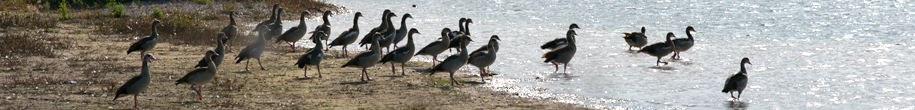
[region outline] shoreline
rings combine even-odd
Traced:
[[[153,60],[150,64],[152,82],[149,89],[138,96],[140,107],[156,109],[211,109],[215,108],[254,109],[300,108],[309,109],[499,109],[591,109],[577,105],[550,101],[545,99],[523,98],[514,94],[485,87],[472,75],[476,72],[461,71],[457,73],[464,86],[453,88],[448,85],[447,74],[440,73],[432,76],[422,73],[432,65],[428,62],[409,62],[406,76],[390,75],[390,64],[379,64],[369,69],[369,73],[376,81],[362,82],[357,79],[360,68],[338,68],[351,58],[338,57],[340,50],[336,49],[326,52],[327,56],[321,64],[323,78],[313,78],[318,71],[312,67],[308,70],[310,78],[301,77],[303,70],[292,65],[295,61],[306,49],[300,48],[295,52],[285,52],[268,50],[261,59],[267,71],[259,70],[256,61],[251,61],[251,72],[244,71],[244,62],[237,64],[231,64],[235,55],[244,47],[243,43],[232,45],[233,52],[227,52],[226,62],[220,66],[218,79],[201,87],[203,91],[204,100],[197,100],[194,92],[185,85],[175,86],[173,82],[191,70],[206,50],[214,48],[212,45],[176,44],[160,41],[155,50],[151,51],[159,60]],[[123,51],[132,43],[148,34],[109,34],[93,33],[98,26],[76,23],[72,20],[61,22],[49,32],[45,29],[15,28],[4,29],[2,35],[14,35],[16,31],[35,32],[30,34],[43,36],[34,39],[56,38],[46,42],[61,42],[67,46],[53,48],[53,55],[47,56],[24,55],[4,58],[3,62],[16,60],[20,61],[20,65],[12,64],[5,68],[0,68],[0,77],[7,77],[12,80],[1,81],[3,90],[0,94],[6,100],[0,101],[3,107],[18,109],[126,109],[132,108],[132,98],[121,98],[111,102],[113,92],[129,78],[140,73],[140,60],[137,53],[125,55]],[[241,19],[240,24],[255,23],[264,19]],[[223,21],[216,21],[210,25],[220,28],[228,23]],[[281,49],[287,46],[274,43],[268,43]],[[136,33],[150,33],[139,28]],[[245,42],[238,37],[232,42]],[[195,4],[186,1],[178,4]],[[149,24],[139,23],[144,26]]]

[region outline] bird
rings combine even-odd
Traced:
[[[157,39],[158,35],[156,26],[165,26],[158,20],[153,20],[152,25],[151,31],[152,31],[151,35],[148,37],[140,39],[136,42],[132,43],[128,50],[126,51],[128,55],[132,52],[135,51],[141,51],[141,57],[147,53],[147,51],[152,50],[154,49],[157,43]]]
[[[464,26],[462,26],[463,28],[459,34],[454,34],[452,35],[457,35],[452,38],[451,37],[449,48],[453,48],[458,49],[461,47],[457,47],[462,45],[464,46],[467,46],[469,42],[459,41],[461,40],[454,40],[457,39],[462,39],[462,37],[465,37],[470,38],[471,36],[469,30],[469,24],[474,22],[470,18],[466,18],[466,21],[464,22]],[[454,33],[456,32],[451,32]],[[462,19],[464,19],[463,17]]]
[[[370,51],[361,53],[354,57],[353,58],[343,65],[340,67],[358,67],[362,68],[362,71],[360,79],[361,81],[372,80],[369,76],[366,70],[366,68],[371,67],[379,63],[380,60],[382,56],[382,54],[378,45],[378,40],[370,40],[373,42]],[[380,39],[383,35],[379,32],[375,32],[373,35],[372,39]]]
[[[307,65],[315,65],[318,71],[319,78],[321,78],[320,66],[320,62],[322,61],[324,54],[325,53],[321,50],[324,48],[322,42],[321,44],[321,39],[312,39],[312,42],[315,43],[315,47],[306,51],[306,53],[299,57],[298,61],[294,64],[296,65],[300,68],[304,68],[304,77],[308,78],[307,73]],[[323,32],[323,31],[319,30],[311,35],[313,36],[312,37],[318,38],[328,35]]]
[[[226,51],[224,47],[225,46],[223,41],[226,41],[223,39],[228,39],[226,34],[224,33],[218,33],[217,38],[220,40],[217,40],[218,44],[216,49],[215,50],[216,53],[221,55],[217,56],[213,56],[211,57],[216,66],[219,66],[222,62],[224,59],[224,55]],[[203,58],[199,61],[198,61],[197,65],[194,66],[195,68],[200,67],[206,67],[208,62],[206,62],[206,58]]]
[[[454,73],[468,62],[469,57],[468,52],[466,46],[462,45],[460,46],[459,46],[461,50],[460,54],[456,55],[452,55],[448,57],[440,64],[435,66],[431,69],[431,74],[429,75],[433,75],[437,72],[450,72],[451,86],[455,86],[455,83],[459,84],[457,85],[462,85],[454,79]],[[461,39],[456,39],[454,40],[459,40],[463,42],[469,42],[473,40],[469,38],[459,38]]]
[[[576,45],[575,36],[577,35],[575,31],[572,29],[567,30],[567,35],[566,39],[568,43],[565,45],[558,47],[557,47],[553,50],[548,52],[541,56],[547,59],[543,61],[545,62],[549,62],[553,64],[554,64],[555,68],[556,68],[554,72],[558,72],[558,64],[564,64],[564,72],[565,72],[568,64],[571,60],[576,52],[577,49],[575,43]]]
[[[381,34],[384,36],[380,42],[379,40],[380,45],[379,46],[383,48],[387,48],[388,52],[391,51],[391,45],[394,44],[394,39],[396,39],[396,35],[397,31],[395,29],[391,20],[391,18],[388,18],[386,21],[388,25],[388,29]],[[410,14],[406,14],[404,15],[408,15]],[[394,15],[391,17],[395,16],[397,15]],[[407,16],[403,17],[406,18],[406,17]],[[411,15],[410,18],[412,18]]]
[[[261,22],[256,25],[255,24],[255,29],[252,30],[255,32],[257,32],[259,36],[264,36],[270,31],[268,27],[277,20],[276,14],[277,16],[277,11],[279,8],[279,4],[274,4],[271,12],[269,13],[271,14],[269,19]]]
[[[135,100],[134,107],[137,108],[143,108],[138,105],[137,96],[138,94],[143,92],[146,91],[150,83],[150,72],[148,64],[151,60],[155,60],[156,58],[151,54],[146,54],[144,57],[142,64],[142,67],[140,75],[135,76],[127,81],[121,86],[118,89],[115,94],[115,98],[111,101],[113,101],[121,97],[123,97],[129,95],[133,95],[134,97],[134,102]]]
[[[221,31],[223,33],[225,33],[227,38],[222,40],[222,44],[223,42],[227,49],[227,50],[231,51],[232,50],[229,46],[227,41],[233,38],[238,35],[237,34],[238,30],[236,21],[234,17],[234,11],[230,11],[229,14],[230,21],[229,25],[225,26]]]
[[[265,37],[265,40],[271,40],[276,37],[282,34],[283,34],[282,17],[284,10],[283,8],[279,8],[277,13],[276,15],[277,19],[270,25],[268,26],[269,30],[269,32],[262,37]]]
[[[688,26],[686,29],[686,33],[688,37],[689,38],[680,38],[672,40],[676,45],[677,48],[674,48],[674,55],[671,56],[671,59],[673,59],[675,55],[677,60],[680,58],[680,52],[685,51],[689,49],[694,45],[694,41],[693,37],[690,32],[695,32],[694,28],[692,26]]]
[[[264,37],[256,37],[257,40],[247,46],[242,50],[238,54],[236,58],[237,60],[235,64],[237,64],[244,60],[252,58],[257,59],[259,64],[261,68],[261,70],[267,70],[261,65],[260,58],[264,51],[266,44],[266,42]],[[246,65],[245,69],[246,71],[250,71],[248,68],[248,61],[246,61]]]
[[[659,66],[659,63],[662,63],[669,64],[666,62],[661,62],[660,58],[665,56],[671,53],[676,46],[675,44],[674,46],[674,42],[671,42],[671,38],[676,36],[671,32],[670,31],[667,35],[666,40],[665,42],[661,42],[657,43],[644,47],[640,50],[637,52],[642,52],[648,54],[652,56],[656,56],[658,59],[656,65]]]
[[[404,39],[407,35],[409,30],[408,29],[406,25],[406,22],[407,18],[413,18],[411,14],[407,13],[402,16],[402,21],[400,22],[401,24],[400,28],[395,31],[396,33],[394,38],[393,39],[393,43],[394,47],[397,47],[397,43],[398,43]]]
[[[278,36],[277,37],[277,41],[276,39],[275,43],[282,41],[288,42],[287,43],[292,50],[293,51],[295,51],[295,48],[293,44],[302,38],[307,32],[307,28],[306,24],[304,20],[306,15],[311,15],[306,11],[302,11],[304,12],[301,12],[299,25],[297,26],[292,27],[284,32],[284,33]]]
[[[472,54],[485,51],[489,51],[487,50],[491,48],[487,47],[490,45],[488,44],[483,46],[482,46],[479,48],[471,52],[470,55],[474,55]],[[499,37],[500,36],[494,35],[492,35],[490,39],[490,41],[497,40],[497,41],[501,41]],[[495,44],[491,44],[493,45],[492,49],[495,49],[496,52],[498,52],[499,46],[497,42]],[[492,43],[491,41],[490,43]]]
[[[563,45],[566,45],[568,43],[565,37],[560,37],[562,38],[557,38],[553,40],[542,45],[541,44],[541,49],[550,49],[550,50],[554,49]],[[580,28],[576,23],[572,23],[569,27],[570,30],[575,29],[580,29]]]
[[[219,56],[219,54],[212,50],[208,50],[205,56],[205,57],[208,63],[206,68],[202,68],[196,69],[188,73],[184,76],[183,77],[176,81],[175,85],[184,84],[186,84],[191,85],[191,89],[194,90],[197,94],[200,100],[202,100],[202,96],[201,92],[199,88],[195,88],[195,86],[197,86],[205,84],[213,80],[216,75],[218,74],[217,70],[218,70],[215,64],[210,57],[213,56]]]
[[[321,31],[322,31],[325,33],[331,33],[331,25],[328,17],[333,14],[332,13],[331,11],[325,11],[323,14],[323,15],[322,19],[324,23],[323,24],[316,27],[315,31],[309,32],[312,33],[313,33],[320,30]],[[323,36],[322,38],[318,38],[318,39],[323,40],[325,40],[325,44],[329,42],[326,41],[329,39],[328,36]],[[315,39],[313,38],[308,38],[311,39]]]
[[[353,27],[347,30],[342,33],[335,39],[328,44],[327,43],[328,48],[324,50],[326,51],[334,46],[343,46],[343,56],[346,57],[347,55],[346,47],[351,44],[355,42],[358,38],[359,33],[358,22],[359,17],[363,17],[362,13],[360,12],[356,12],[353,21]]]
[[[647,44],[647,36],[643,33],[645,33],[645,27],[642,27],[640,32],[624,32],[625,37],[623,37],[628,44],[629,46],[630,44],[629,50],[632,50],[632,47],[637,47],[640,49],[645,45]]]
[[[389,22],[390,17],[396,17],[396,14],[395,14],[389,10],[385,10],[383,13],[383,16],[381,25],[370,30],[368,34],[366,34],[360,42],[360,47],[367,45],[365,44],[370,44],[374,41],[370,41],[372,40],[372,35],[376,32],[381,32],[383,36],[388,30],[388,29],[393,30],[393,28],[389,28],[388,25],[391,23]],[[384,36],[381,37],[384,38]],[[379,39],[374,39],[377,40]],[[368,48],[370,47],[365,47]]]
[[[453,39],[453,37],[461,35],[464,35],[464,33],[466,30],[464,25],[467,21],[467,18],[460,18],[459,21],[459,30],[457,31],[451,31],[449,34],[451,39]]]
[[[732,98],[739,100],[740,96],[745,88],[747,84],[748,80],[746,69],[744,65],[747,64],[751,64],[748,58],[744,57],[741,61],[740,70],[739,72],[728,77],[725,83],[724,87],[722,91],[724,93],[730,93]],[[734,98],[733,94],[734,90],[738,92],[738,96]]]
[[[437,62],[437,55],[448,49],[448,46],[450,42],[449,33],[450,35],[451,31],[449,28],[444,28],[441,33],[442,37],[441,40],[432,42],[424,47],[418,51],[415,55],[429,55],[433,57],[433,66],[435,66],[435,62]]]
[[[475,52],[471,53],[470,55],[467,63],[477,67],[481,71],[480,78],[481,76],[481,81],[485,83],[484,75],[485,76],[489,74],[486,72],[486,68],[494,63],[497,57],[497,53],[495,47],[498,43],[497,39],[490,39],[488,45],[487,43],[485,51]],[[477,49],[480,50],[482,49]]]
[[[394,63],[400,63],[402,64],[401,68],[402,72],[402,75],[405,75],[404,64],[412,58],[415,52],[415,46],[413,38],[413,34],[420,34],[418,30],[415,28],[411,28],[409,31],[407,39],[407,44],[392,51],[383,56],[379,63],[383,64],[387,62],[391,62],[392,74],[396,74],[396,70],[394,66]]]

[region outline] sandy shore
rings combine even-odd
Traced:
[[[218,68],[219,74],[217,80],[202,87],[204,96],[203,100],[198,100],[195,93],[186,85],[175,85],[175,81],[194,69],[193,67],[207,49],[213,49],[215,45],[185,45],[160,42],[152,52],[158,59],[150,63],[152,82],[147,91],[139,95],[140,106],[151,109],[209,109],[222,108],[245,109],[285,109],[289,108],[304,109],[588,109],[576,105],[551,102],[546,100],[522,98],[510,93],[495,91],[482,87],[478,77],[472,77],[475,72],[461,71],[457,73],[464,86],[450,87],[447,73],[438,73],[434,75],[419,72],[432,67],[430,62],[407,62],[407,75],[396,75],[391,74],[390,64],[380,64],[368,70],[374,81],[363,82],[359,80],[360,68],[339,68],[351,58],[339,57],[341,51],[332,49],[327,55],[321,65],[322,78],[317,78],[317,69],[313,67],[305,70],[294,66],[295,60],[307,50],[299,47],[296,52],[288,52],[272,50],[266,51],[262,59],[263,65],[267,70],[259,70],[256,60],[252,60],[250,65],[251,71],[244,71],[245,61],[234,65],[234,58],[245,44],[235,44],[233,52],[226,53],[226,61]],[[20,61],[0,68],[0,77],[4,77],[0,93],[0,108],[13,109],[130,109],[133,105],[132,97],[122,98],[112,101],[114,91],[128,79],[140,73],[141,61],[139,52],[124,54],[129,44],[144,36],[121,34],[104,34],[92,33],[97,26],[73,22],[61,21],[53,32],[40,32],[45,29],[15,28],[4,29],[0,35],[11,34],[21,31],[33,32],[67,42],[66,48],[55,49],[53,56],[16,56],[3,58],[8,62]],[[253,23],[260,20],[241,20],[242,23]],[[303,71],[308,71],[310,78],[303,77]],[[360,54],[364,50],[357,50],[349,55]],[[172,4],[195,5],[189,2]],[[289,48],[282,45],[269,43],[278,47]],[[214,29],[225,25],[214,25]],[[261,9],[251,9],[250,11],[261,11]],[[169,6],[166,4],[156,4],[160,6]]]

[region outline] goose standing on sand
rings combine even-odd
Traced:
[[[216,49],[215,50],[216,53],[220,55],[216,56],[212,56],[211,58],[217,67],[218,66],[223,62],[225,56],[224,55],[226,51],[224,47],[225,46],[223,41],[225,41],[225,39],[228,39],[226,34],[222,33],[219,33],[217,38],[220,40],[217,40],[218,44]],[[208,62],[207,63],[206,58],[202,58],[194,67],[196,68],[199,67],[206,67]]]
[[[306,53],[301,56],[295,64],[296,65],[300,68],[304,68],[304,77],[308,78],[307,73],[307,65],[315,65],[318,71],[319,78],[321,78],[320,66],[320,62],[322,61],[324,54],[325,53],[321,50],[324,48],[322,43],[321,43],[320,39],[312,39],[313,43],[315,43],[316,44],[314,48],[307,50]],[[316,38],[320,38],[327,35],[328,34],[326,34],[319,30],[320,31],[314,32],[312,37]]]
[[[667,62],[660,62],[660,58],[665,56],[671,53],[676,46],[672,41],[671,43],[671,38],[676,36],[671,32],[670,31],[667,35],[666,40],[665,42],[661,42],[650,45],[645,47],[638,51],[639,52],[643,52],[652,56],[656,56],[658,58],[657,61],[656,65],[659,66],[659,63],[665,63],[665,65],[669,63]]]
[[[307,32],[307,27],[305,21],[305,16],[310,14],[306,11],[303,11],[300,16],[300,21],[299,25],[292,27],[284,32],[284,33],[277,37],[277,40],[274,42],[277,43],[281,41],[285,41],[289,45],[293,52],[294,50],[295,52],[295,48],[293,44],[302,38]]]
[[[269,32],[266,34],[265,39],[266,40],[271,40],[276,37],[282,34],[283,34],[282,18],[284,10],[283,8],[279,8],[277,13],[276,15],[277,19],[273,21],[275,22],[269,26]]]
[[[433,75],[437,72],[450,72],[451,86],[454,86],[456,82],[458,85],[462,85],[461,83],[456,81],[454,78],[454,72],[458,70],[468,62],[469,57],[467,49],[465,45],[460,45],[462,46],[459,46],[461,50],[460,54],[447,57],[441,64],[434,66],[431,70],[431,74],[429,75]],[[469,38],[459,38],[461,39],[456,39],[454,40],[459,40],[463,42],[468,42],[473,41]]]
[[[673,60],[675,55],[677,60],[680,58],[680,52],[685,51],[689,49],[694,45],[694,41],[693,37],[690,32],[695,32],[694,28],[692,26],[688,26],[686,29],[686,33],[688,37],[689,38],[681,38],[672,40],[676,45],[677,48],[674,48],[674,55],[671,56],[671,60],[672,58]]]
[[[277,15],[277,11],[279,8],[279,4],[274,4],[271,12],[269,13],[271,14],[269,19],[261,22],[257,24],[253,30],[253,31],[258,33],[259,36],[265,36],[270,30],[268,27],[273,24],[276,19],[277,21],[276,13]]]
[[[542,54],[542,58],[546,58],[547,59],[543,62],[551,62],[555,67],[556,68],[554,72],[558,72],[558,64],[564,64],[564,71],[565,73],[568,63],[570,62],[577,50],[576,45],[575,36],[577,35],[575,31],[571,29],[569,29],[567,33],[567,44],[556,48],[554,50],[550,51],[543,55]]]
[[[380,46],[378,46],[378,40],[370,40],[373,42],[370,51],[361,53],[354,57],[342,66],[340,67],[348,67],[346,66],[358,67],[362,68],[362,71],[360,79],[361,81],[372,80],[369,76],[366,70],[366,68],[371,67],[379,63],[380,60],[382,56],[382,54],[380,50]],[[376,32],[375,34],[374,32],[372,39],[379,39],[383,36],[380,32]]]
[[[354,43],[358,38],[359,31],[358,24],[358,19],[363,16],[361,12],[356,12],[353,21],[353,27],[347,30],[342,33],[335,39],[330,43],[326,45],[328,45],[327,49],[325,49],[326,52],[328,48],[332,48],[334,46],[343,46],[343,56],[346,57],[347,53],[346,49],[347,45]]]
[[[640,32],[624,32],[625,37],[623,37],[628,44],[629,46],[630,44],[629,50],[632,50],[632,47],[637,47],[641,50],[643,46],[647,44],[647,36],[644,34],[646,29],[644,28],[646,27],[642,27]]]
[[[453,34],[458,36],[454,36],[451,39],[449,48],[452,48],[459,49],[461,45],[467,46],[470,43],[465,41],[455,40],[456,39],[463,39],[464,37],[469,38],[471,37],[469,30],[469,24],[474,22],[470,18],[466,18],[466,21],[462,23],[464,23],[463,29],[460,31],[463,31],[458,33],[460,34]],[[463,17],[462,19],[464,19]],[[454,31],[453,33],[455,33]]]
[[[230,23],[229,25],[224,27],[221,31],[223,33],[225,33],[226,37],[226,39],[223,39],[222,42],[225,46],[226,49],[230,51],[232,50],[229,46],[227,41],[233,38],[237,35],[238,30],[236,21],[234,17],[234,11],[230,11],[229,13]],[[217,64],[218,66],[218,63]]]
[[[136,76],[135,76],[127,81],[121,86],[119,88],[115,94],[115,98],[111,101],[113,101],[121,97],[129,95],[133,95],[135,100],[134,107],[137,108],[143,108],[138,105],[138,103],[137,98],[138,94],[143,92],[147,89],[149,84],[150,84],[150,72],[148,64],[149,61],[156,59],[152,54],[146,54],[144,57],[142,64],[142,67],[140,75]]]
[[[152,50],[154,49],[157,43],[157,39],[158,35],[156,26],[164,26],[160,21],[156,20],[155,19],[152,23],[152,27],[151,29],[152,33],[148,37],[140,39],[136,42],[132,43],[128,50],[126,51],[128,55],[132,52],[135,51],[141,51],[141,57],[147,53],[147,51]]]
[[[369,33],[364,36],[360,42],[360,47],[365,46],[366,44],[370,44],[374,42],[372,40],[371,42],[374,33],[376,32],[385,33],[389,29],[387,26],[389,22],[387,22],[390,18],[391,17],[396,17],[396,14],[395,14],[389,10],[385,10],[383,13],[382,20],[382,24],[381,22],[380,26],[374,28],[369,31]],[[392,30],[393,30],[393,28],[389,28]],[[366,48],[370,48],[367,46],[366,46]]]
[[[209,52],[208,50],[205,57],[208,63],[206,68],[200,68],[192,71],[188,73],[180,79],[176,81],[175,85],[182,84],[187,84],[191,85],[191,89],[194,90],[197,94],[199,98],[199,100],[202,100],[202,95],[200,89],[194,87],[197,86],[202,85],[207,83],[214,79],[214,77],[218,74],[217,70],[218,70],[215,64],[210,57],[215,56],[219,56],[219,54],[214,51],[210,50]]]
[[[256,37],[257,40],[247,46],[242,50],[238,54],[236,58],[237,60],[235,64],[239,64],[242,60],[246,60],[246,64],[245,70],[249,72],[248,66],[249,60],[246,59],[248,59],[253,58],[258,60],[258,64],[260,65],[261,69],[262,70],[266,70],[261,64],[260,58],[265,49],[266,45],[266,42],[264,37]]]
[[[436,41],[432,42],[424,47],[418,51],[415,55],[429,55],[433,57],[432,65],[436,67],[435,62],[438,62],[437,57],[437,55],[448,49],[448,45],[450,44],[449,33],[450,35],[451,31],[449,28],[444,28],[441,33],[442,37],[441,40]]]
[[[405,75],[404,64],[407,62],[412,58],[415,52],[415,46],[413,38],[413,34],[420,34],[416,28],[411,28],[409,31],[407,44],[404,46],[396,49],[383,56],[383,57],[380,61],[380,63],[392,62],[391,65],[392,70],[392,74],[396,74],[396,70],[394,64],[395,63],[401,63],[402,65],[402,75]],[[408,14],[404,16],[409,16],[409,14]]]
[[[498,43],[497,39],[490,39],[488,44],[487,45],[485,51],[478,52],[474,52],[470,55],[467,63],[477,67],[481,72],[480,76],[481,78],[481,82],[485,82],[484,76],[486,76],[489,74],[485,71],[487,67],[494,63],[497,57],[497,53],[495,47]]]
[[[390,45],[393,44],[396,33],[395,28],[391,20],[391,18],[387,18],[389,19],[385,20],[386,24],[388,24],[386,29],[382,34],[383,36],[381,40],[379,41],[380,47],[385,48],[388,50],[386,51],[391,51]],[[396,17],[396,14],[392,13],[391,13],[392,15],[388,17]]]
[[[314,31],[313,31],[309,33],[314,33],[319,30],[324,32],[325,33],[331,33],[331,25],[328,17],[333,13],[330,11],[325,11],[323,15],[322,19],[324,23],[323,24],[318,26]],[[317,38],[320,40],[325,40],[325,44],[329,42],[326,41],[330,38],[327,37],[330,35],[325,35],[321,38]],[[315,39],[313,38],[308,38],[311,39]]]
[[[484,45],[477,49],[471,52],[470,55],[472,55],[476,53],[480,52],[489,51],[487,50],[491,48],[496,50],[493,51],[499,52],[498,51],[499,47],[498,42],[493,43],[492,41],[500,41],[500,40],[499,36],[496,35],[492,35],[490,39],[490,44]],[[491,44],[492,45],[494,46],[492,47],[487,47]]]
[[[730,93],[732,98],[739,100],[740,96],[745,88],[747,84],[748,80],[746,69],[744,65],[745,64],[751,64],[748,58],[747,59],[746,57],[742,59],[739,72],[728,77],[726,81],[725,85],[722,91],[722,92],[726,93]],[[734,98],[733,94],[734,90],[738,92],[738,96]]]
[[[397,43],[398,43],[404,39],[407,35],[409,30],[408,29],[406,26],[406,22],[407,18],[414,18],[408,13],[407,13],[402,16],[402,21],[400,22],[401,24],[400,28],[396,30],[396,34],[394,38],[393,39],[393,43],[394,47],[397,47]]]
[[[541,49],[549,49],[551,50],[564,45],[568,44],[568,43],[566,39],[568,38],[563,37],[561,38],[557,38],[540,46]],[[579,26],[575,23],[573,23],[569,26],[569,30],[578,29],[580,29]]]

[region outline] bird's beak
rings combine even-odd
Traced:
[[[214,53],[214,56],[221,56],[217,53]]]

